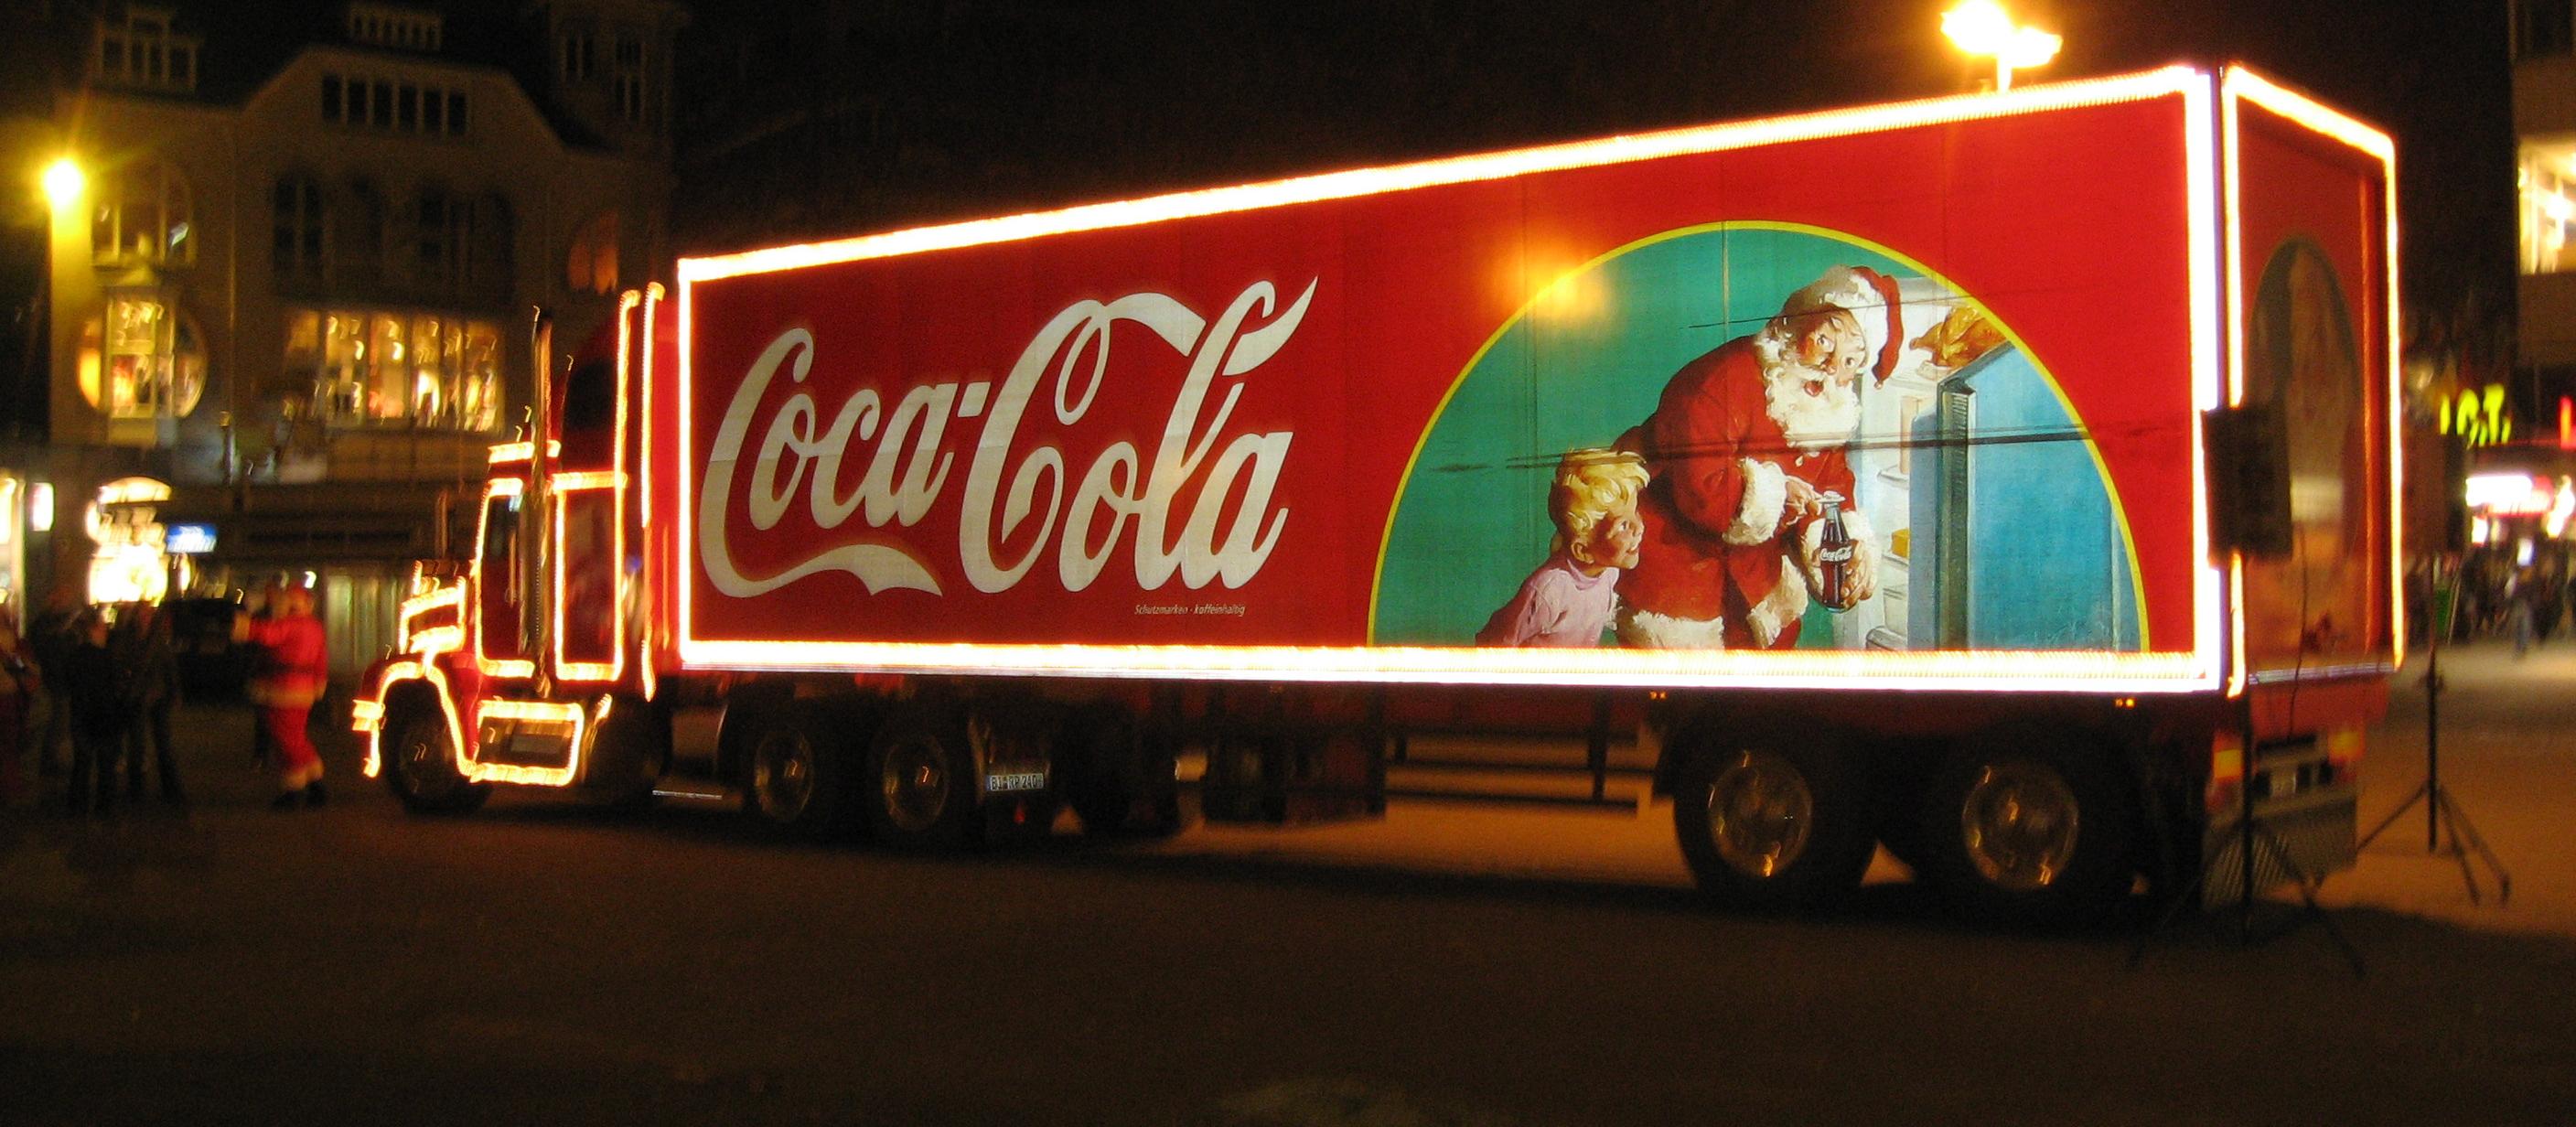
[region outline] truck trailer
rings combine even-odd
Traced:
[[[1807,907],[1847,893],[1881,845],[1966,911],[2012,919],[2096,913],[2140,891],[2221,897],[2350,865],[2362,747],[2400,657],[2394,151],[2385,134],[2245,68],[2176,66],[2142,73],[1480,154],[699,257],[623,298],[612,331],[561,357],[541,324],[530,427],[492,449],[473,558],[424,569],[354,709],[367,765],[415,813],[471,811],[504,784],[644,802],[676,776],[712,780],[765,826],[941,850],[1073,824],[1088,834],[1170,835],[1191,819],[1277,822],[1385,814],[1389,764],[1412,738],[1456,730],[1561,738],[1598,781],[1609,745],[1640,749],[1698,886],[1728,906]]]

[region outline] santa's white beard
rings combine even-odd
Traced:
[[[1782,427],[1789,445],[1802,451],[1842,446],[1855,434],[1860,414],[1856,384],[1839,384],[1823,371],[1783,358],[1764,364],[1766,413]],[[1821,388],[1815,395],[1808,392],[1811,387]]]

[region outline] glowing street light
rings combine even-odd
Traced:
[[[50,163],[42,172],[42,185],[48,201],[58,210],[69,206],[78,200],[85,188],[85,174],[70,156],[63,156]]]
[[[1969,55],[1994,57],[1996,64],[1996,90],[2009,90],[2013,70],[2040,67],[2054,58],[2063,43],[2059,35],[2015,23],[1997,0],[1965,0],[1942,15],[1942,32]]]

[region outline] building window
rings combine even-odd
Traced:
[[[103,84],[172,91],[194,90],[196,83],[196,57],[200,42],[199,37],[174,34],[171,29],[172,10],[130,4],[122,20],[100,19],[94,28],[93,76]]]
[[[440,14],[387,5],[360,2],[350,4],[347,15],[347,31],[352,42],[399,49],[432,52],[440,50],[443,33],[442,19]]]
[[[2576,270],[2576,222],[2576,144],[2552,147],[2525,146],[2518,171],[2520,206],[2520,270],[2526,274],[2544,274]]]
[[[279,179],[272,191],[272,267],[279,280],[318,283],[325,276],[326,208],[320,185],[309,176],[294,175]]]
[[[615,42],[613,79],[618,111],[623,120],[633,124],[645,121],[646,104],[645,57],[643,40],[633,35],[620,35]]]
[[[416,199],[414,211],[414,278],[425,285],[437,287],[455,280],[460,275],[462,239],[459,234],[470,234],[472,219],[469,205],[454,198],[442,188],[424,188]]]
[[[96,198],[92,232],[94,257],[101,263],[144,262],[176,266],[193,261],[192,196],[186,181],[166,161],[144,160],[110,174]]]
[[[2514,7],[2514,54],[2517,59],[2567,55],[2576,50],[2576,0],[2516,0]]]
[[[363,77],[332,74],[321,77],[320,112],[326,122],[358,128],[427,136],[461,136],[467,127],[466,96],[462,92],[408,82],[378,81]]]
[[[613,210],[594,218],[582,227],[573,239],[567,258],[567,282],[571,290],[605,295],[616,291],[619,279],[618,216]]]
[[[86,322],[75,362],[77,381],[87,403],[112,419],[146,419],[184,417],[194,410],[204,391],[205,350],[194,320],[149,297],[111,297],[100,315]]]
[[[588,31],[574,31],[565,33],[560,42],[560,70],[562,79],[567,85],[580,84],[588,81],[594,69],[594,41]]]
[[[399,426],[475,432],[490,431],[499,421],[501,388],[500,323],[442,313],[355,309],[300,309],[288,313],[283,369],[310,378],[312,416],[334,426]]]
[[[333,197],[331,212],[333,237],[331,248],[331,278],[338,284],[367,290],[382,284],[384,274],[385,212],[383,197],[372,182],[362,179],[351,181]]]

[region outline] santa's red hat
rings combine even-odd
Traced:
[[[1816,281],[1792,293],[1784,303],[1779,317],[1789,319],[1839,310],[1854,315],[1873,360],[1873,383],[1881,383],[1891,375],[1906,340],[1901,323],[1902,312],[1896,280],[1882,273],[1858,266],[1832,266]]]

